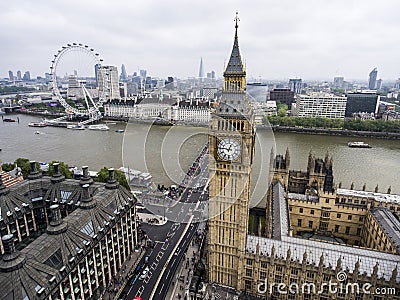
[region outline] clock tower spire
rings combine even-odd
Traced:
[[[235,33],[233,46],[229,61],[224,72],[224,91],[240,91],[244,92],[246,89],[246,73],[245,68],[243,64],[239,49],[238,34],[238,27],[239,27],[238,23],[240,20],[238,16],[238,12],[236,12],[236,16],[234,20],[235,22]]]
[[[209,187],[208,256],[208,281],[214,282],[233,287],[239,290],[243,287],[242,277],[244,263],[250,196],[250,181],[254,152],[255,130],[252,111],[246,95],[246,73],[239,50],[238,35],[238,14],[235,16],[235,36],[231,56],[224,72],[224,85],[222,94],[212,114],[212,122],[209,133],[209,171],[210,183]]]

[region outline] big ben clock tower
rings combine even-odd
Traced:
[[[242,285],[239,280],[242,276],[244,262],[243,261],[246,243],[250,195],[250,179],[254,153],[255,130],[252,111],[246,95],[246,72],[240,54],[238,40],[238,23],[239,19],[236,12],[235,23],[235,32],[233,48],[228,63],[224,72],[224,85],[222,95],[213,111],[209,134],[209,166],[210,178],[209,195],[208,278],[209,282],[214,282],[229,286],[240,290]]]

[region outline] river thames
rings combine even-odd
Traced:
[[[57,160],[76,166],[88,165],[90,170],[98,170],[104,166],[117,168],[124,166],[143,171],[149,171],[153,176],[155,183],[170,184],[178,182],[204,146],[207,139],[207,128],[179,126],[152,126],[148,124],[131,123],[127,125],[125,123],[109,124],[110,131],[74,130],[53,127],[37,128],[28,127],[28,123],[41,120],[37,117],[24,115],[7,115],[15,119],[19,117],[20,123],[0,123],[0,162],[12,162],[19,157],[45,162]],[[289,147],[291,156],[290,169],[306,169],[307,159],[310,149],[318,157],[324,158],[327,151],[333,157],[334,183],[342,182],[342,187],[349,188],[353,181],[356,189],[361,189],[365,182],[368,190],[374,190],[378,183],[380,192],[386,192],[390,185],[393,193],[400,194],[399,172],[400,168],[400,141],[379,139],[313,135],[290,133],[275,133],[265,130],[258,130],[255,162],[253,176],[253,187],[256,187],[253,196],[253,201],[257,201],[264,194],[268,181],[269,159],[272,146],[276,147],[278,153],[284,154],[287,147]],[[347,142],[360,140],[368,143],[373,147],[369,149],[348,148]],[[125,129],[125,133],[116,133],[117,129]]]

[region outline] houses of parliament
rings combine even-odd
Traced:
[[[252,110],[246,95],[246,71],[239,51],[238,32],[238,19],[236,16],[233,48],[224,72],[224,84],[222,96],[214,108],[209,131],[209,170],[210,174],[208,235],[207,240],[207,280],[210,284],[232,288],[249,299],[388,299],[400,299],[400,221],[400,196],[391,194],[390,189],[385,193],[380,193],[377,186],[374,192],[364,190],[347,189],[335,184],[333,170],[333,159],[327,154],[325,158],[317,158],[310,152],[306,171],[295,171],[290,169],[290,149],[284,154],[275,154],[272,149],[270,160],[270,178],[265,178],[265,184],[270,183],[267,194],[256,207],[249,208],[252,165],[255,152],[255,138],[256,134]],[[355,287],[368,286],[368,290],[351,291],[342,288],[332,293],[327,283],[334,283],[342,287],[351,285]],[[190,299],[202,299],[201,294],[192,294]],[[305,286],[316,288],[305,292],[300,288]],[[298,287],[294,291],[283,287]]]

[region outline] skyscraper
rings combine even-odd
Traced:
[[[99,74],[98,75],[99,71],[99,68],[102,66],[99,64],[97,64],[93,67],[95,67],[95,74],[96,82],[96,86],[99,87],[99,81],[98,83],[99,76],[98,78]]]
[[[118,71],[116,66],[100,66],[98,69],[97,77],[99,93],[105,93],[107,98],[110,100],[117,99],[119,100],[120,98],[119,84],[118,77]]]
[[[293,94],[296,94],[301,93],[302,85],[302,79],[298,78],[294,79],[289,79],[289,89],[295,93]]]
[[[9,76],[9,80],[11,81],[15,80],[14,79],[13,71],[9,70],[8,72]]]
[[[378,79],[376,82],[376,89],[379,90],[381,89],[382,85],[382,79]]]
[[[336,88],[338,88],[343,89],[344,85],[344,77],[338,76],[340,77],[334,77],[333,87]]]
[[[20,80],[22,79],[21,71],[19,69],[17,72],[17,79]]]
[[[201,58],[199,70],[199,78],[205,78],[204,73],[204,69],[202,57]]]
[[[24,73],[23,80],[26,81],[27,81],[31,80],[30,73],[31,72],[27,71]]]
[[[369,76],[368,89],[373,90],[377,89],[376,88],[377,73],[378,73],[376,66],[369,74]]]
[[[144,79],[145,79],[147,75],[147,70],[141,69],[139,72],[139,73],[143,80]]]
[[[123,82],[127,81],[128,78],[125,66],[123,63],[121,67],[120,81]]]

